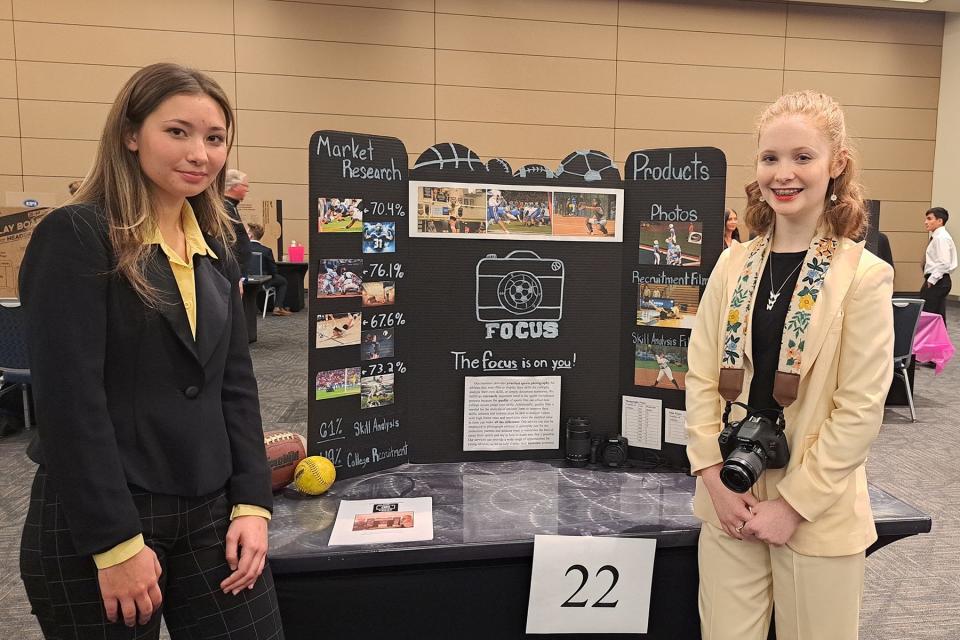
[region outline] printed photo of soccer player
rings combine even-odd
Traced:
[[[318,266],[317,298],[358,297],[362,295],[362,285],[363,261],[359,259],[333,259],[321,259]]]
[[[370,360],[376,360],[382,358],[389,358],[395,355],[394,347],[395,343],[394,334],[394,329],[378,329],[376,330],[368,330],[362,332],[361,345],[361,360],[365,361]]]
[[[658,387],[679,390],[685,390],[685,376],[688,368],[686,347],[664,346],[645,344],[637,344],[635,351],[635,368],[634,385],[639,386]]]
[[[367,282],[363,283],[362,305],[366,307],[390,305],[394,304],[396,292],[396,285],[395,281],[384,281],[380,282]]]
[[[554,200],[553,210],[556,214],[553,223],[554,235],[612,237],[615,233],[617,212],[616,207],[616,195],[608,193],[587,193],[559,191],[553,194]]]
[[[362,200],[358,198],[333,198],[319,197],[317,201],[317,223],[319,232],[354,232],[359,233],[363,230],[362,223],[363,210],[361,206]]]
[[[316,319],[316,326],[315,347],[319,349],[360,344],[361,332],[361,315],[358,311],[353,313],[327,314],[318,315]]]
[[[637,325],[677,328],[693,328],[695,317],[699,303],[699,287],[690,285],[665,285],[653,283],[639,284],[638,291],[637,316]]]
[[[381,222],[371,223],[365,222],[363,225],[363,234],[362,253],[392,253],[396,251],[396,222]]]
[[[490,189],[488,193],[486,225],[486,233],[528,234],[552,235],[552,200],[550,191],[531,191]]]
[[[383,375],[364,377],[360,380],[361,389],[360,391],[361,409],[371,408],[390,405],[394,404],[395,400],[394,383],[394,374]]]
[[[640,226],[639,253],[638,264],[648,265],[696,267],[701,266],[701,254],[703,230],[700,222],[667,223],[661,222],[642,222]]]
[[[360,394],[360,367],[354,367],[345,369],[340,369],[318,372],[316,377],[315,400],[322,400]]]
[[[420,186],[417,192],[417,220],[418,230],[425,233],[482,233],[484,229],[487,195],[487,190],[483,188],[440,186]]]

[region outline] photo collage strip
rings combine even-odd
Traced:
[[[365,221],[363,217],[371,211],[361,198],[347,197],[318,197],[317,202],[317,228],[319,233],[357,233],[363,258],[321,258],[318,263],[317,300],[355,299],[359,310],[342,313],[324,313],[316,315],[315,349],[348,347],[358,349],[358,366],[317,372],[314,399],[323,400],[359,394],[361,409],[391,405],[395,402],[393,363],[385,366],[377,361],[396,357],[396,320],[403,317],[388,310],[396,301],[399,265],[365,269],[364,258],[373,259],[375,255],[396,253],[396,221]]]
[[[410,181],[410,235],[422,237],[451,237],[499,240],[522,238],[526,240],[603,241],[621,242],[622,236],[623,190],[595,188],[485,185]]]

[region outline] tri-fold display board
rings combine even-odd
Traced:
[[[631,458],[652,459],[680,468],[685,467],[683,416],[687,347],[703,287],[722,249],[726,160],[716,148],[679,148],[635,151],[628,156],[622,172],[602,151],[575,151],[554,168],[535,165],[514,168],[498,157],[484,161],[464,145],[443,142],[424,150],[410,169],[407,151],[400,139],[325,130],[312,135],[309,151],[311,240],[308,450],[331,459],[345,478],[405,463],[562,458],[567,419],[585,417],[595,435],[622,435],[629,439]]]

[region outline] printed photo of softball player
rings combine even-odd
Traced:
[[[362,285],[363,261],[359,259],[324,259],[319,262],[318,267],[317,298],[358,297],[362,295]]]
[[[395,281],[380,281],[376,282],[364,282],[362,286],[363,288],[362,303],[363,307],[391,305],[395,303],[396,286]]]
[[[688,370],[687,351],[686,347],[663,346],[644,344],[637,344],[635,352],[635,368],[634,385],[639,386],[656,387],[680,390],[684,390],[685,375]]]
[[[691,267],[699,267],[701,263],[702,233],[702,223],[698,222],[679,223],[642,222],[640,226],[639,253],[638,264],[653,265]]]
[[[646,283],[638,285],[637,320],[637,326],[651,326],[677,328],[693,328],[695,317],[699,304],[700,294],[698,286],[688,285],[666,285],[654,283]]]

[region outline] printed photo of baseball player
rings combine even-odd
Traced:
[[[638,386],[657,387],[678,390],[684,390],[685,375],[688,370],[687,355],[687,347],[662,346],[647,344],[637,344],[635,352],[635,367],[634,384]]]

